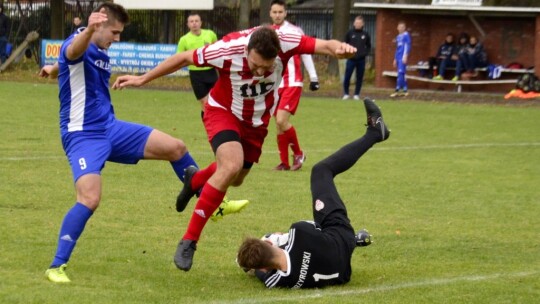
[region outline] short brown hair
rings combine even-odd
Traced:
[[[240,247],[238,251],[237,258],[238,263],[242,268],[253,269],[260,269],[267,268],[272,266],[273,253],[272,246],[268,243],[259,239],[248,237],[243,242]]]
[[[278,5],[285,7],[286,5],[285,1],[283,0],[273,0],[270,5],[270,7],[277,4]]]
[[[127,12],[124,7],[118,4],[110,2],[105,2],[101,4],[92,12],[99,12],[103,7],[106,11],[106,13],[109,18],[112,18],[125,25],[129,24],[129,16]]]
[[[268,60],[276,58],[281,48],[279,39],[275,30],[268,26],[262,26],[254,31],[251,35],[250,39],[248,43],[247,48],[248,52],[254,49],[259,55]]]

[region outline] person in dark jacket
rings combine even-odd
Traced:
[[[357,48],[357,52],[354,58],[347,59],[346,63],[346,67],[343,84],[344,94],[342,99],[346,100],[350,98],[349,91],[350,82],[353,71],[356,69],[356,79],[354,95],[355,101],[360,99],[359,95],[361,90],[365,68],[365,57],[370,53],[371,45],[370,35],[364,30],[364,18],[360,15],[355,18],[352,29],[347,32],[344,42],[345,42]]]
[[[7,47],[8,39],[7,39],[9,32],[9,18],[4,14],[4,10],[3,6],[0,6],[0,64],[4,63],[6,61],[7,57]]]
[[[476,36],[471,36],[469,39],[469,43],[461,53],[456,69],[456,75],[452,80],[457,81],[461,75],[461,71],[465,70],[468,77],[473,77],[477,76],[476,68],[482,68],[487,66],[488,64],[487,54],[484,49],[483,45],[478,40]]]
[[[476,36],[471,36],[469,39],[469,43],[460,57],[460,61],[462,62],[467,74],[471,77],[477,77],[478,73],[475,68],[485,68],[488,64],[486,51],[484,50],[484,46],[480,42]],[[456,72],[456,76],[460,77],[459,76]]]
[[[433,75],[433,66],[437,64],[438,70],[438,75],[433,79],[437,80],[441,80],[444,78],[444,74],[447,67],[455,67],[457,60],[454,60],[452,56],[456,48],[454,38],[454,34],[448,33],[443,44],[439,48],[436,56],[433,61],[430,60],[430,70],[429,76]]]
[[[85,26],[82,21],[81,17],[77,16],[76,15],[73,19],[72,29],[72,33],[75,32],[79,31],[79,29],[83,28],[83,30]]]

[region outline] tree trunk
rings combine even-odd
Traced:
[[[333,17],[333,25],[332,38],[342,42],[349,26],[349,22],[351,5],[351,0],[334,0]],[[340,75],[338,58],[331,57],[329,61],[327,71],[328,75],[333,76],[338,76]]]
[[[252,2],[250,1],[246,1],[242,3],[241,3],[240,7],[239,16],[239,21],[238,25],[239,29],[246,29],[251,27],[254,26],[250,24],[250,16],[252,8]]]
[[[51,39],[64,39],[64,17],[65,7],[64,0],[52,0],[50,5],[51,9]]]
[[[179,42],[175,39],[179,39],[179,37],[175,37],[175,31],[177,24],[177,16],[176,11],[172,10],[166,12],[168,12],[168,32],[167,43],[170,44],[176,44]]]
[[[270,24],[271,22],[271,20],[269,15],[271,4],[270,6],[271,2],[270,0],[260,0],[259,14],[260,16],[260,24]]]

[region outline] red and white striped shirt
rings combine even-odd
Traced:
[[[295,55],[288,61],[282,81],[279,88],[296,87],[303,87],[303,72],[301,68],[301,62],[303,62],[306,69],[310,77],[310,81],[318,81],[318,79],[312,57],[308,54],[301,55]],[[305,35],[301,28],[287,21],[284,21],[283,24],[278,27],[281,30],[295,32],[301,35]]]
[[[283,29],[276,29],[280,41],[281,49],[275,61],[273,71],[261,76],[254,76],[249,68],[247,57],[247,47],[251,34],[258,28],[254,28],[233,33],[227,35],[215,43],[198,49],[193,53],[193,60],[196,66],[212,66],[218,69],[219,79],[210,92],[208,102],[209,106],[219,107],[231,111],[238,119],[255,127],[267,126],[279,99],[277,91],[284,73],[284,67],[283,63],[288,61],[291,56],[298,54],[313,54],[315,47],[315,42],[314,38]]]

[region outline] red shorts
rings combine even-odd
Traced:
[[[209,142],[211,143],[214,136],[222,131],[231,130],[239,134],[244,156],[244,161],[250,163],[258,163],[262,151],[262,147],[264,140],[268,133],[267,126],[254,127],[241,121],[229,111],[222,108],[210,106],[207,104],[205,108],[204,116],[203,120],[205,128],[207,132]]]
[[[296,111],[299,104],[300,99],[302,92],[302,87],[286,87],[280,88],[278,90],[279,97],[280,97],[276,112],[273,114],[277,113],[277,110],[284,110],[294,115]]]

